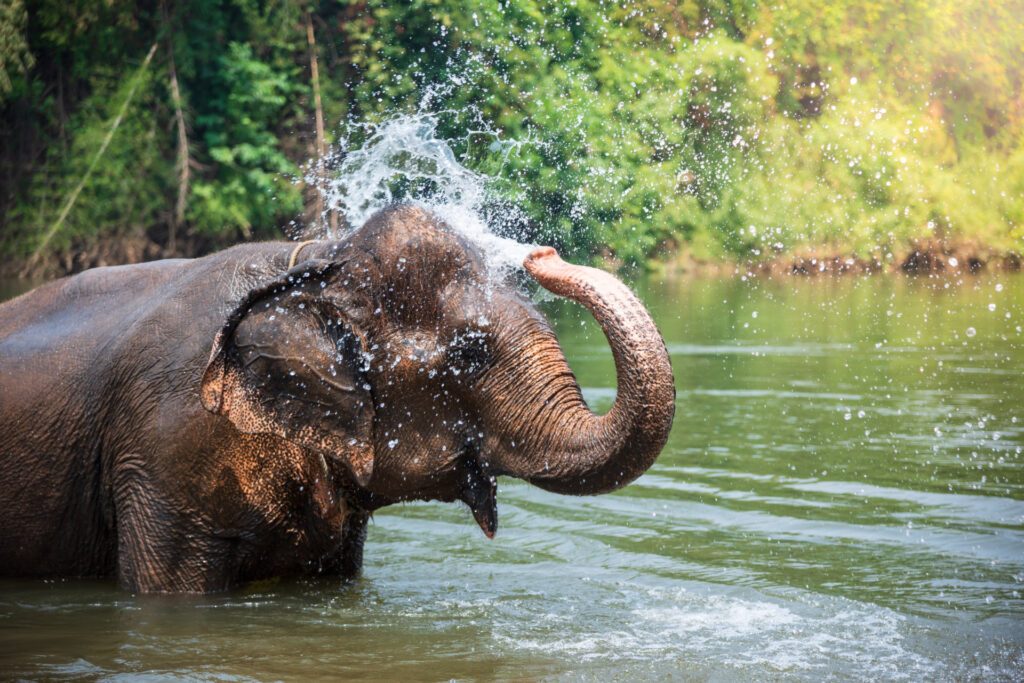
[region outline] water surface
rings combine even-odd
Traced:
[[[454,505],[416,504],[380,511],[370,528],[364,578],[353,583],[311,582],[261,585],[215,597],[132,597],[106,582],[0,583],[0,670],[17,677],[57,679],[193,678],[199,680],[263,680],[320,677],[425,679],[717,679],[863,679],[1020,680],[1024,675],[1024,367],[1024,277],[991,275],[961,280],[888,277],[761,280],[650,280],[638,286],[666,338],[677,378],[677,418],[669,444],[651,472],[620,493],[594,498],[559,497],[508,479],[499,483],[500,530],[494,542],[483,538],[466,509]],[[614,398],[614,372],[609,351],[596,325],[570,302],[545,303],[589,401],[604,411]]]

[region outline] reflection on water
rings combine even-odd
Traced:
[[[369,537],[365,578],[351,584],[276,584],[209,598],[134,598],[105,583],[0,583],[0,670],[29,678],[95,679],[134,673],[234,680],[336,676],[420,679],[578,677],[873,679],[1019,679],[1024,672],[1024,394],[1019,375],[1024,363],[1024,277],[991,276],[963,281],[875,277],[762,282],[734,280],[649,282],[640,287],[666,338],[678,381],[677,421],[669,445],[651,472],[623,492],[596,498],[559,497],[508,479],[499,485],[502,527],[495,541],[485,541],[465,509],[443,504],[414,504],[377,513]],[[545,303],[589,400],[604,411],[615,397],[612,358],[596,326],[570,303]]]

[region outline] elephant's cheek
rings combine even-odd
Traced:
[[[416,448],[402,449],[397,445],[393,448],[385,447],[385,451],[378,454],[374,468],[374,472],[366,488],[374,494],[396,501],[439,499],[444,500],[445,483],[453,477],[449,463],[445,460],[430,457],[430,452]]]
[[[514,436],[505,435],[493,430],[489,430],[486,437],[481,442],[478,460],[485,473],[495,476],[506,473],[501,470],[499,463],[514,461],[521,445]]]

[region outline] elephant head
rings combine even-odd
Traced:
[[[402,205],[379,213],[343,241],[315,244],[308,259],[278,279],[250,293],[229,318],[217,339],[203,379],[202,398],[207,409],[227,416],[242,433],[270,433],[344,464],[357,488],[387,502],[421,499],[464,500],[488,537],[496,532],[496,475],[512,475],[554,492],[580,495],[607,492],[633,481],[653,463],[666,441],[674,417],[674,382],[665,344],[646,310],[624,284],[601,270],[567,264],[549,247],[536,248],[525,261],[525,270],[546,289],[585,305],[599,322],[611,345],[617,373],[617,398],[609,413],[598,417],[588,407],[551,328],[527,298],[514,287],[491,277],[479,250],[424,209]]]

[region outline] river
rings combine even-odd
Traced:
[[[349,584],[327,582],[271,583],[213,597],[135,597],[101,581],[0,582],[0,668],[6,678],[87,679],[293,680],[315,678],[436,680],[485,679],[1021,680],[1024,672],[1024,277],[992,274],[958,280],[887,276],[765,280],[651,278],[637,285],[665,336],[677,378],[677,416],[670,442],[651,471],[622,492],[594,498],[559,497],[508,479],[499,483],[500,528],[496,540],[486,541],[464,507],[424,502],[381,511],[370,526],[364,578]],[[573,303],[544,303],[591,405],[606,411],[614,397],[614,368],[600,330]]]

